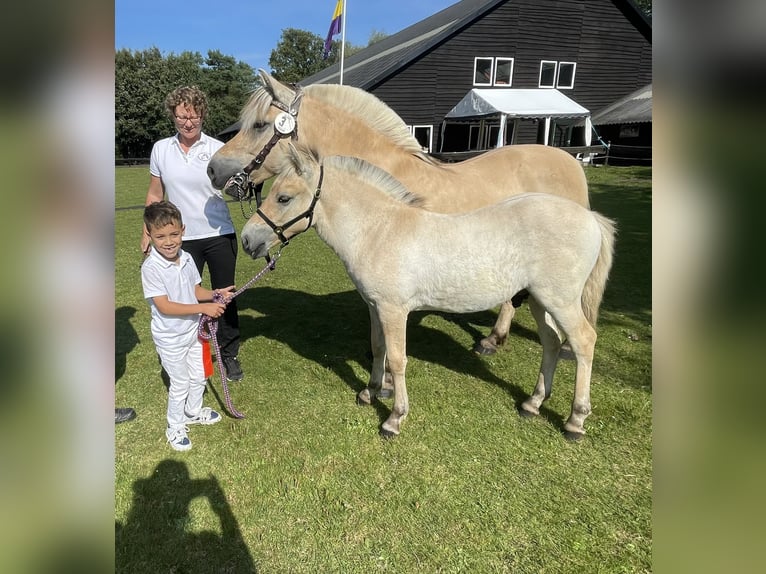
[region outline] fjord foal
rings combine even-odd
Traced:
[[[538,192],[568,197],[585,207],[589,206],[587,183],[582,167],[571,155],[557,148],[539,145],[514,145],[488,151],[470,160],[449,164],[439,162],[425,154],[400,117],[378,98],[362,90],[348,86],[314,85],[299,89],[293,89],[279,82],[263,70],[258,70],[263,84],[255,90],[241,114],[241,131],[215,154],[209,163],[208,173],[214,186],[222,190],[234,175],[241,174],[246,166],[250,182],[259,183],[279,173],[286,150],[287,141],[310,150],[321,158],[330,155],[344,155],[362,158],[390,173],[408,188],[423,196],[422,208],[443,213],[466,212],[521,193]],[[475,345],[474,350],[481,354],[492,354],[506,340],[514,313],[514,305],[504,303],[490,335]],[[237,198],[234,185],[227,191]],[[517,307],[523,298],[517,297],[513,302]]]
[[[405,378],[407,316],[413,310],[435,310],[464,313],[490,309],[524,288],[531,294],[530,305],[543,347],[541,368],[534,392],[521,406],[521,414],[538,415],[541,403],[550,396],[561,343],[556,327],[564,333],[576,358],[576,379],[572,410],[564,430],[569,439],[579,439],[585,432],[583,424],[590,411],[590,380],[596,333],[594,326],[612,261],[614,225],[610,220],[569,200],[546,194],[525,194],[464,214],[439,214],[418,208],[419,200],[386,172],[358,158],[331,156],[321,162],[291,146],[268,197],[240,233],[243,247],[254,258],[265,256],[270,248],[314,226],[319,236],[338,254],[355,286],[369,307],[373,364],[368,385],[358,396],[358,402],[369,404],[380,391],[387,359],[394,386],[394,408],[380,431],[385,436],[398,435],[409,409]],[[555,322],[556,328],[546,323],[546,311]]]

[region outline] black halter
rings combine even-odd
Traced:
[[[245,214],[243,205],[244,201],[248,201],[251,217],[253,215],[252,204],[253,197],[255,198],[257,207],[261,205],[263,182],[255,184],[250,180],[249,174],[261,167],[267,156],[280,139],[290,137],[294,140],[298,140],[298,130],[297,117],[303,95],[303,91],[300,86],[295,86],[295,97],[289,107],[274,99],[270,104],[284,112],[278,115],[274,123],[274,134],[249,164],[229,179],[224,187],[226,193],[239,201],[243,215],[247,220],[249,216]]]
[[[321,195],[321,188],[323,180],[323,164],[320,164],[320,169],[319,178],[312,202],[306,211],[280,226],[277,225],[266,216],[261,210],[259,203],[256,212],[263,220],[271,228],[281,241],[282,247],[286,246],[293,237],[309,229],[313,222],[314,209]],[[308,224],[305,230],[300,231],[288,238],[283,234],[289,227],[305,218],[309,220]]]

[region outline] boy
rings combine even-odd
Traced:
[[[209,407],[202,407],[203,394],[207,380],[204,374],[202,345],[198,337],[198,323],[201,312],[216,319],[223,314],[227,304],[212,302],[214,293],[220,292],[227,302],[236,287],[232,286],[214,291],[202,287],[200,274],[190,255],[181,248],[185,228],[180,211],[171,202],[159,201],[146,206],[143,219],[151,241],[151,249],[141,268],[143,291],[151,310],[151,332],[162,364],[170,379],[168,398],[166,437],[172,448],[181,451],[189,450],[192,446],[187,434],[189,424],[215,424],[221,420],[221,415]]]

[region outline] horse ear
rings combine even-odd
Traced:
[[[312,164],[313,164],[312,159],[318,163],[318,159],[311,152],[307,152],[301,149],[299,150],[291,141],[288,145],[289,154],[292,165],[298,175],[301,176],[311,172]]]

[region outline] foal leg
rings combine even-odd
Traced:
[[[407,313],[399,309],[380,310],[380,322],[384,337],[388,363],[394,386],[394,401],[391,413],[381,427],[380,434],[385,438],[391,438],[400,435],[401,425],[409,411],[409,406],[405,378],[405,372],[407,360],[406,353],[406,327]]]
[[[539,415],[539,408],[546,399],[550,397],[561,344],[561,340],[557,331],[546,319],[546,311],[534,298],[530,298],[529,303],[532,314],[538,326],[538,332],[541,342],[543,351],[541,365],[536,386],[531,396],[520,406],[519,411],[522,416],[530,417]]]
[[[508,336],[512,320],[515,314],[515,311],[529,294],[525,289],[513,296],[510,303],[506,302],[502,304],[497,320],[489,335],[475,344],[473,351],[480,355],[490,355],[496,353],[499,346],[505,344]]]
[[[381,393],[382,382],[386,373],[386,347],[380,322],[377,311],[372,305],[368,305],[371,327],[371,349],[373,356],[373,360],[368,386],[357,394],[357,404],[362,405],[370,405],[373,399]]]
[[[579,440],[585,435],[584,422],[591,412],[590,393],[590,385],[592,373],[592,363],[597,335],[595,330],[586,319],[579,303],[562,314],[557,314],[556,319],[566,333],[576,360],[576,375],[574,395],[570,417],[564,425],[566,439]]]

